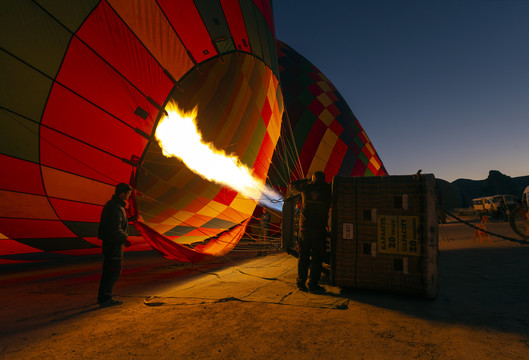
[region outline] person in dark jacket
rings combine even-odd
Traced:
[[[116,186],[114,195],[106,204],[103,209],[99,225],[98,238],[102,240],[103,264],[102,274],[98,294],[98,302],[101,307],[113,306],[122,304],[122,301],[112,297],[113,288],[120,276],[122,268],[123,258],[123,246],[130,246],[128,239],[128,223],[129,219],[125,209],[126,203],[131,195],[132,187],[125,183],[121,183]]]
[[[325,182],[325,174],[320,171],[316,171],[312,177],[312,182],[305,179],[295,181],[291,183],[292,187],[301,193],[302,197],[300,221],[300,242],[297,285],[300,290],[315,293],[320,293],[325,292],[325,288],[319,285],[322,267],[323,253],[327,235],[328,216],[331,203],[331,188],[329,184]],[[309,270],[310,265],[310,277],[307,290],[306,282]]]

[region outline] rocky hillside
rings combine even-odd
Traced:
[[[511,194],[520,198],[524,190],[529,184],[529,176],[525,176],[512,178],[496,170],[491,170],[487,179],[479,180],[459,179],[451,183],[441,179],[437,179],[439,186],[444,207],[449,208],[468,207],[472,204],[471,200],[474,198],[499,194]]]

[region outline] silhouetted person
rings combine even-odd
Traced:
[[[102,275],[98,295],[98,302],[101,307],[113,306],[122,304],[122,301],[112,297],[113,288],[120,276],[122,268],[123,258],[123,246],[130,246],[128,239],[128,220],[125,208],[127,201],[131,195],[132,187],[125,183],[121,183],[116,186],[114,195],[106,204],[103,209],[99,225],[98,238],[102,240],[103,264]]]
[[[300,242],[297,285],[300,290],[315,293],[320,293],[325,292],[325,288],[321,287],[319,284],[321,274],[323,253],[327,235],[328,216],[331,202],[331,188],[329,184],[325,182],[325,174],[320,171],[316,171],[312,177],[312,182],[306,179],[294,181],[291,185],[302,194],[302,198],[300,220]],[[309,270],[310,265],[310,276],[307,290],[306,282]]]

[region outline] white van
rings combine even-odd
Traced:
[[[496,216],[503,215],[501,214],[508,215],[511,208],[515,207],[517,203],[517,197],[510,195],[496,195],[490,196],[477,198],[473,199],[473,207],[475,212],[482,215],[485,214]]]
[[[483,197],[472,199],[474,211],[479,214],[481,214],[489,212],[491,208],[492,197],[488,196],[490,197]]]

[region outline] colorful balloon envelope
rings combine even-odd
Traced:
[[[269,175],[272,183],[284,187],[291,181],[312,174],[316,171],[324,171],[328,182],[336,175],[351,176],[372,176],[387,175],[385,168],[366,133],[344,99],[323,73],[309,61],[285,43],[277,40],[278,57],[282,90],[285,104],[284,123],[282,134],[282,141],[278,144]]]
[[[131,211],[139,211],[141,218],[132,234],[133,250],[156,249],[173,260],[197,262],[208,256],[223,255],[232,249],[243,235],[258,199],[236,190],[233,186],[198,175],[179,158],[169,157],[155,136],[170,104],[188,113],[196,108],[195,125],[204,143],[248,169],[253,177],[264,183],[268,172],[273,184],[285,186],[290,180],[318,170],[324,171],[329,181],[335,174],[368,176],[386,174],[384,167],[362,127],[333,85],[311,63],[285,44],[275,41],[271,5],[268,0],[135,0],[87,0],[50,2],[25,0],[9,0],[0,3],[0,61],[3,90],[0,97],[0,162],[3,172],[0,182],[0,262],[29,261],[100,252],[101,240],[97,239],[98,220],[103,206],[111,196],[117,183],[130,183],[136,189]],[[285,147],[279,147],[272,159],[281,131]],[[280,155],[286,149],[295,149],[289,158]],[[282,112],[284,95],[288,112]]]
[[[255,201],[223,185],[204,179],[190,170],[178,159],[164,156],[154,135],[167,103],[173,103],[187,111],[197,107],[196,122],[204,140],[213,146],[235,156],[261,180],[265,180],[280,130],[283,108],[270,3],[266,0],[178,0],[99,0],[57,1],[8,0],[0,2],[0,77],[3,89],[0,96],[0,165],[3,175],[0,179],[0,262],[35,260],[100,252],[101,241],[96,237],[101,208],[111,196],[117,183],[131,183],[136,191],[134,208],[140,211],[143,222],[133,237],[133,249],[140,250],[156,246],[169,257],[183,261],[198,261],[205,256],[223,254],[233,248],[244,232],[244,228],[256,205]],[[192,249],[183,244],[203,242]]]

